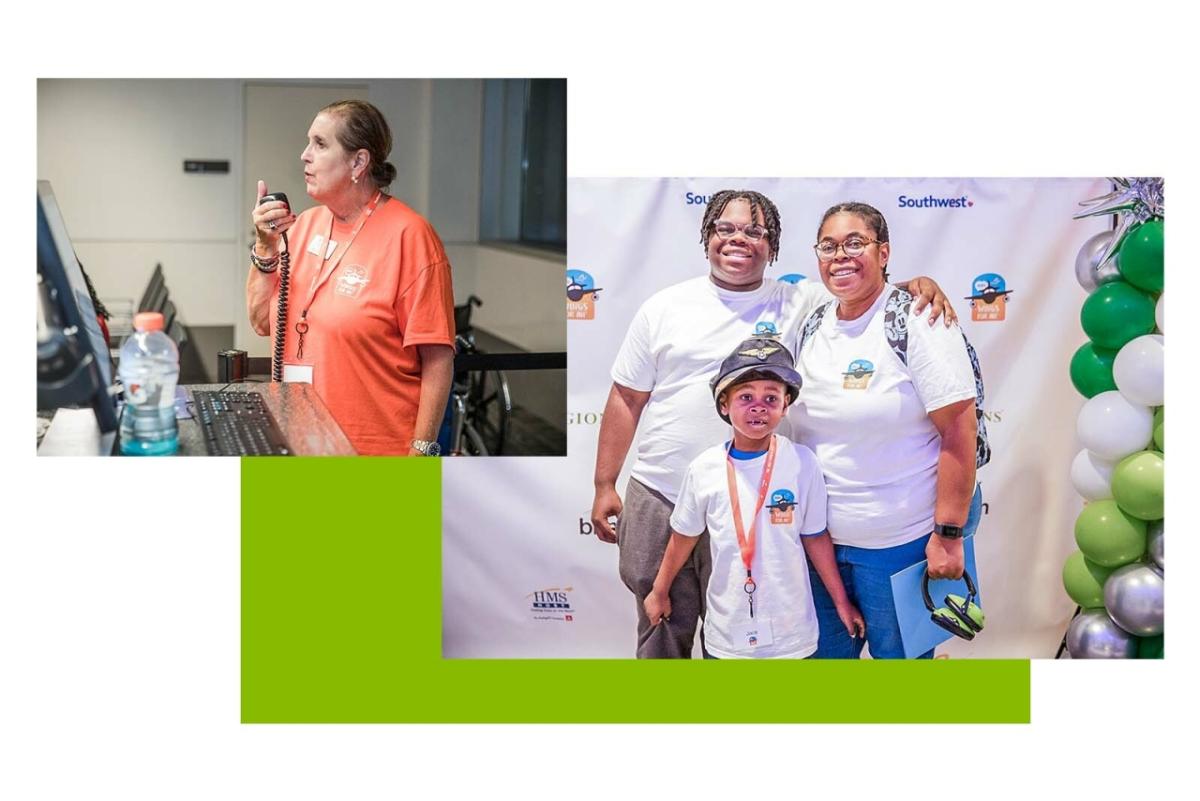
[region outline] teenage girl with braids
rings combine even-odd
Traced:
[[[283,234],[287,232],[290,269],[284,339],[281,344],[283,380],[310,381],[359,454],[377,455],[430,455],[436,452],[436,437],[452,382],[454,331],[450,266],[439,237],[429,223],[404,204],[384,192],[397,173],[386,159],[391,147],[391,131],[379,110],[363,101],[341,101],[320,110],[308,131],[308,142],[301,155],[308,195],[321,204],[295,216],[281,200],[256,205],[251,213],[256,233],[247,285],[247,305],[252,326],[258,334],[275,336],[280,286],[279,272]],[[258,181],[258,200],[267,194],[266,184]]]
[[[743,340],[773,329],[785,344],[793,342],[807,313],[831,297],[818,282],[786,283],[764,277],[765,268],[779,256],[782,226],[778,209],[769,198],[753,190],[715,192],[707,206],[700,227],[700,240],[708,261],[708,274],[666,288],[647,300],[633,319],[612,369],[613,382],[599,432],[592,523],[600,540],[619,544],[620,577],[635,596],[638,619],[637,652],[639,658],[690,657],[711,560],[707,541],[699,542],[669,588],[671,619],[651,624],[642,604],[651,591],[670,536],[669,520],[688,464],[711,443],[727,439],[728,427],[711,413],[712,396],[708,383],[728,353]],[[908,286],[925,303],[933,301],[934,314],[954,317],[944,295],[931,279],[913,279]],[[615,483],[640,424],[641,435],[625,498],[618,496]],[[619,517],[615,529],[608,518]]]

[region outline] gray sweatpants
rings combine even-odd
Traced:
[[[641,658],[691,658],[697,625],[705,610],[705,593],[711,570],[711,557],[708,532],[702,534],[668,592],[672,608],[670,620],[651,626],[642,603],[650,592],[670,538],[669,519],[674,507],[662,494],[630,478],[617,528],[619,551],[619,569],[622,580],[635,596],[638,620],[636,657]]]

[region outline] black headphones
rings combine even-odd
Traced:
[[[963,576],[969,593],[966,598],[952,594],[945,596],[943,607],[935,608],[929,592],[930,575],[926,572],[923,579],[922,588],[924,602],[931,615],[931,620],[940,627],[965,640],[973,640],[975,634],[983,629],[985,617],[983,611],[975,602],[977,591],[970,574],[964,570]]]

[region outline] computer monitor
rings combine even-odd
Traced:
[[[165,301],[166,293],[165,279],[161,263],[158,263],[154,270],[137,308],[137,312],[162,311],[161,304]]]
[[[49,409],[73,406],[92,406],[101,432],[112,432],[117,426],[115,398],[109,391],[113,381],[109,354],[83,274],[49,181],[38,180],[37,249],[39,286],[38,345],[38,409]]]

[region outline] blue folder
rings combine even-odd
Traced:
[[[952,638],[952,634],[932,622],[929,611],[924,603],[921,586],[928,563],[923,561],[891,575],[891,583],[894,601],[906,658],[913,658]],[[930,596],[936,608],[942,606],[945,595],[956,594],[965,597],[967,593],[965,580],[956,580],[937,579],[930,582]],[[964,539],[964,563],[974,582],[977,590],[981,588],[975,561],[974,534]],[[982,602],[978,594],[975,602],[982,607]]]

